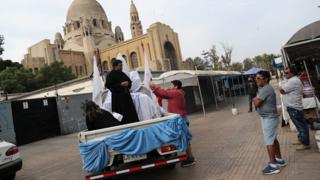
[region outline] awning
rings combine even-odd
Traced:
[[[255,67],[253,67],[247,71],[242,74],[247,75],[252,75],[256,74],[260,71],[266,71],[264,69]]]

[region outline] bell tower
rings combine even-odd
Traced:
[[[139,18],[139,14],[135,5],[133,1],[131,1],[130,15],[131,19],[131,26],[130,26],[131,28],[132,38],[134,38],[143,34],[143,31],[141,22]]]

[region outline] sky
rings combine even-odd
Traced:
[[[153,23],[158,21],[170,25],[179,35],[183,58],[200,56],[202,51],[210,49],[212,45],[216,45],[220,56],[223,51],[221,47],[223,43],[233,47],[234,51],[232,57],[232,62],[239,62],[248,57],[252,57],[264,53],[271,53],[280,54],[280,49],[290,38],[293,34],[303,27],[311,23],[320,19],[320,3],[315,0],[196,0],[134,0],[138,10],[143,25],[144,31]],[[63,32],[62,27],[66,20],[67,11],[73,0],[1,0],[0,11],[0,34],[4,35],[5,41],[3,59],[10,59],[17,62],[21,61],[27,52],[27,48],[44,39],[50,39],[53,44],[55,32]],[[129,10],[130,8],[130,0],[98,0],[106,11],[109,21],[112,21],[113,29],[118,25],[121,27],[125,35],[125,39],[131,39]]]

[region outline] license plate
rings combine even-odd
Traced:
[[[129,163],[130,162],[137,161],[145,159],[147,159],[146,153],[145,155],[123,155],[124,164],[125,163]]]

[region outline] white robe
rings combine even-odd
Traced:
[[[132,98],[140,121],[150,120],[152,119],[161,117],[161,114],[157,107],[154,103],[151,98],[144,94],[140,93],[131,93]]]
[[[102,99],[103,101],[101,109],[102,109],[111,113],[115,119],[116,119],[120,122],[122,121],[123,117],[124,116],[120,114],[115,112],[112,112],[112,95],[111,91],[107,89],[107,90],[102,93]]]

